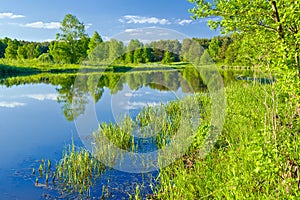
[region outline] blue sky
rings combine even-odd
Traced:
[[[207,20],[203,19],[202,20],[192,21],[190,17],[192,15],[187,11],[194,6],[186,0],[83,0],[57,0],[47,1],[43,0],[39,1],[35,0],[0,0],[0,38],[8,37],[32,41],[42,41],[55,39],[55,34],[59,32],[59,24],[67,13],[73,14],[82,22],[87,26],[87,32],[90,36],[97,30],[104,39],[108,38],[119,33],[138,28],[153,27],[171,29],[177,31],[191,37],[211,37],[220,34],[211,30],[206,26]]]

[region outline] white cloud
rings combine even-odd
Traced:
[[[139,41],[145,44],[149,44],[154,40],[141,39],[139,39]]]
[[[111,38],[108,36],[103,36],[105,35],[101,36],[104,41],[109,41]]]
[[[125,29],[125,31],[124,32],[131,36],[140,36],[144,34],[142,29]]]
[[[130,92],[126,93],[125,92],[124,96],[129,97],[138,97],[142,96],[142,94],[134,93],[128,93]]]
[[[144,33],[147,35],[150,35],[154,33],[152,32],[148,32],[150,31]]]
[[[206,18],[198,19],[197,22],[204,23],[206,23],[210,20],[214,21],[221,20],[221,18],[219,17],[208,17]]]
[[[138,32],[142,32],[142,29],[125,29],[126,34],[127,33]]]
[[[51,100],[56,101],[57,99],[57,94],[53,93],[53,94],[51,93],[49,94],[33,94],[27,95],[24,97],[30,98],[41,101],[47,100]]]
[[[189,24],[193,21],[192,20],[182,19],[184,20],[180,20],[179,19],[178,24],[184,26],[182,25]]]
[[[151,41],[166,40],[177,40],[181,41],[185,38],[187,38],[188,37],[178,32],[171,29],[160,28],[154,27],[147,27],[149,28],[133,29],[126,29],[121,33],[114,36],[112,37],[118,40],[123,41],[124,44],[127,45],[131,39],[137,39],[145,44],[146,43],[150,43]]]
[[[85,28],[88,29],[94,24],[91,23],[87,23],[89,24],[85,24]]]
[[[22,15],[17,15],[10,12],[6,12],[4,13],[0,13],[0,19],[9,18],[10,19],[23,18],[26,16]]]
[[[17,102],[0,102],[0,107],[8,108],[12,108],[24,106],[27,105],[25,103]]]
[[[160,36],[167,36],[171,34],[167,32],[166,32],[162,32],[157,34]]]
[[[124,96],[128,97],[132,97],[133,95],[133,93],[125,93]]]
[[[154,17],[147,17],[132,15],[125,15],[127,16],[123,16],[123,18],[119,19],[120,22],[130,24],[159,24],[163,25],[170,24],[169,20],[165,19],[161,19]]]
[[[131,110],[140,109],[146,107],[154,107],[162,105],[160,104],[162,103],[154,102],[128,102],[128,104],[121,106],[124,108],[122,109]]]
[[[50,23],[45,22],[37,21],[39,22],[28,23],[24,25],[21,26],[32,28],[47,29],[59,29],[61,25],[60,22],[48,22]]]
[[[38,42],[50,42],[55,40],[55,38],[51,39],[47,39],[35,40]]]

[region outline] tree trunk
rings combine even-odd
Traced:
[[[297,52],[295,55],[295,63],[296,67],[298,70],[298,75],[300,78],[300,67],[299,62],[300,60],[299,55]]]
[[[280,23],[280,19],[278,9],[275,1],[270,2],[272,3],[272,7],[274,14],[274,21],[278,23],[279,23],[278,29],[277,30],[280,38],[283,39],[283,32],[282,25]]]

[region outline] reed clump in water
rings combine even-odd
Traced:
[[[206,111],[203,106],[210,107],[209,97],[205,95],[197,96],[188,97],[182,100],[172,101],[167,104],[154,107],[146,107],[139,113],[135,119],[131,119],[129,116],[125,116],[119,123],[113,124],[102,123],[97,131],[93,132],[92,145],[92,153],[82,148],[76,148],[74,143],[64,150],[62,158],[56,165],[54,172],[47,175],[48,179],[52,178],[57,188],[65,193],[76,193],[89,195],[90,189],[101,175],[107,168],[107,167],[99,161],[105,159],[109,166],[113,166],[116,164],[122,164],[122,159],[119,152],[110,150],[113,148],[109,145],[115,145],[118,148],[130,152],[138,152],[143,149],[143,145],[154,146],[154,150],[164,149],[171,143],[176,143],[176,140],[172,141],[175,136],[179,134],[184,136],[185,132],[192,132],[192,125],[194,122],[201,123]],[[175,150],[181,150],[179,145],[174,145]],[[44,163],[40,171],[45,171],[44,166],[48,166]],[[194,136],[184,139],[194,140]],[[104,137],[111,143],[108,144]],[[198,114],[196,117],[191,114]],[[149,137],[150,140],[144,139]],[[171,156],[166,154],[165,156]],[[199,138],[197,139],[201,142]]]

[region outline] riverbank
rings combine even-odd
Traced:
[[[191,65],[188,63],[181,62],[168,64],[154,63],[138,64],[128,64],[126,65],[122,64],[118,64],[112,63],[95,65],[81,64],[68,64],[46,63],[34,60],[16,60],[0,59],[0,76],[28,75],[42,73],[72,73],[83,72],[87,73],[94,72],[125,72],[133,70],[138,71],[159,70],[163,70],[182,69],[186,67]]]
[[[161,169],[159,176],[160,185],[155,191],[154,199],[200,199],[204,198],[223,199],[259,199],[263,198],[270,199],[274,198],[285,199],[295,197],[300,195],[298,182],[300,181],[299,172],[299,164],[297,161],[300,154],[299,150],[300,138],[299,134],[295,134],[299,129],[299,120],[289,118],[280,118],[280,116],[291,116],[295,108],[291,105],[286,105],[283,99],[278,98],[275,85],[258,85],[240,82],[232,85],[226,88],[227,105],[226,112],[226,120],[222,132],[213,150],[204,158],[201,157],[199,151],[201,144],[195,142],[190,149],[183,157],[175,162],[171,165]],[[277,118],[273,118],[276,114]],[[202,134],[199,130],[198,134]]]

